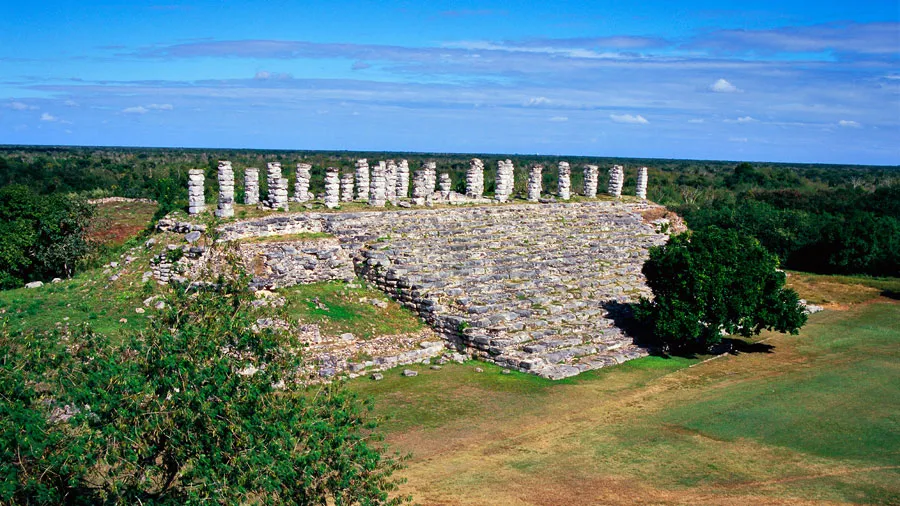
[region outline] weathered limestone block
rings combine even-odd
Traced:
[[[591,198],[595,198],[597,193],[598,183],[598,166],[594,165],[586,165],[584,169],[584,196]]]
[[[265,206],[270,209],[279,209],[288,210],[288,180],[282,177],[282,167],[280,162],[271,162],[267,164],[267,176],[268,194]]]
[[[507,160],[498,162],[498,165],[495,188],[495,199],[500,202],[506,202],[512,194],[514,187],[514,167],[511,160],[507,159]]]
[[[203,169],[190,169],[188,174],[189,214],[194,215],[201,213],[205,210],[205,200],[204,189],[205,175]]]
[[[437,181],[436,162],[424,162],[425,174],[426,204],[430,206],[437,187]]]
[[[244,180],[245,204],[250,205],[258,205],[260,193],[259,186],[259,168],[247,168],[245,171]]]
[[[480,159],[474,158],[470,161],[470,166],[467,172],[466,179],[466,196],[477,199],[482,197],[484,189],[484,164]]]
[[[561,200],[569,200],[571,192],[571,169],[569,163],[561,160],[558,165],[558,195]]]
[[[542,165],[535,165],[531,168],[527,188],[527,200],[537,202],[540,198],[542,187]]]
[[[617,198],[621,196],[622,189],[624,181],[624,168],[619,165],[614,165],[609,172],[609,180],[608,191],[609,195]]]
[[[279,288],[301,284],[338,280],[352,281],[355,277],[352,260],[334,237],[308,240],[280,240],[269,242],[255,242],[239,243],[239,252],[243,265],[252,276],[251,288]]]
[[[217,217],[234,217],[234,212],[233,206],[234,202],[234,175],[232,166],[230,161],[219,161],[217,174],[218,178],[219,190],[217,209],[215,213]]]
[[[325,182],[325,196],[324,201],[327,208],[336,208],[339,206],[340,196],[340,176],[339,169],[335,167],[329,167],[326,169]]]
[[[366,159],[359,159],[356,163],[356,170],[355,174],[356,178],[356,200],[369,201],[370,185],[369,165]]]
[[[295,186],[294,201],[299,202],[308,202],[312,197],[309,192],[309,188],[311,176],[311,165],[306,163],[298,163],[296,166],[296,177]]]
[[[398,168],[394,160],[389,160],[386,162],[385,175],[385,194],[386,200],[390,202],[393,206],[397,204],[397,190]]]
[[[416,205],[424,205],[429,194],[426,187],[427,181],[427,175],[425,165],[415,172],[413,178],[413,203]]]
[[[354,173],[346,173],[341,176],[340,184],[341,188],[341,202],[350,202],[353,200],[354,184]]]
[[[452,182],[449,173],[440,173],[440,182],[439,184],[441,196],[444,199],[449,199],[452,187]]]
[[[372,172],[369,191],[369,196],[368,205],[375,207],[384,207],[386,202],[386,183],[385,176],[386,164],[383,162],[379,162],[378,164],[372,167]]]
[[[638,169],[636,194],[638,198],[642,199],[646,199],[647,193],[648,171],[648,167],[641,167]]]
[[[396,198],[401,199],[406,199],[409,195],[410,171],[407,160],[401,160],[397,167],[397,175]]]

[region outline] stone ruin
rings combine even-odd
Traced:
[[[337,208],[339,206],[340,196],[340,176],[339,169],[334,167],[329,167],[326,169],[325,182],[325,193],[324,200],[325,206],[331,209]]]
[[[370,183],[369,165],[366,159],[359,159],[356,163],[356,170],[355,174],[356,180],[356,200],[369,201]]]
[[[280,162],[271,162],[267,164],[267,181],[268,193],[265,207],[274,210],[288,210],[289,206],[288,201],[288,180],[282,177],[282,167]]]
[[[259,202],[260,189],[259,188],[259,168],[245,168],[244,183],[245,198],[243,202],[247,205],[257,205]]]
[[[398,168],[394,160],[388,160],[384,166],[385,184],[385,199],[393,205],[397,205],[397,184]],[[380,166],[386,162],[379,162]]]
[[[396,197],[399,199],[406,199],[409,195],[410,173],[409,165],[407,160],[400,160],[397,169]]]
[[[368,205],[375,207],[384,207],[386,202],[386,166],[385,162],[380,162],[372,168],[372,173],[370,183]]]
[[[616,198],[621,196],[624,179],[624,170],[622,166],[618,165],[614,165],[609,172],[609,177],[608,194]]]
[[[354,174],[350,173],[346,173],[341,176],[340,184],[341,190],[341,196],[340,198],[341,202],[352,202],[354,193]]]
[[[218,170],[217,175],[219,187],[219,193],[217,207],[215,214],[217,217],[226,218],[234,216],[234,173],[230,161],[220,161],[218,165]]]
[[[466,179],[466,196],[470,198],[478,199],[482,197],[484,189],[484,164],[480,159],[474,158],[470,162],[470,166],[467,172]]]
[[[595,198],[597,194],[598,182],[598,166],[594,165],[586,165],[584,169],[584,196],[588,198]]]
[[[439,185],[441,198],[445,199],[449,199],[451,193],[452,185],[451,176],[447,173],[440,173],[440,181]]]
[[[507,160],[498,162],[498,166],[495,184],[495,200],[502,203],[507,201],[511,196],[514,190],[514,167],[512,161],[508,159]]]
[[[542,189],[542,166],[537,164],[532,166],[527,185],[527,200],[534,202],[539,202]]]
[[[188,173],[188,188],[189,210],[189,215],[194,215],[202,213],[205,209],[205,200],[204,187],[205,177],[203,169],[190,169]]]
[[[569,200],[571,193],[571,170],[568,162],[562,161],[558,165],[558,197],[562,200]]]
[[[648,169],[647,167],[639,167],[636,184],[636,196],[642,200],[646,200],[647,191]]]
[[[295,186],[294,201],[302,203],[311,200],[312,197],[309,192],[312,165],[305,163],[298,163],[296,166],[296,175]]]

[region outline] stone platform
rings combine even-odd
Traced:
[[[641,213],[661,209],[650,203],[595,202],[556,204],[525,204],[447,209],[371,212],[286,214],[221,226],[222,240],[312,232],[332,233],[351,257],[356,273],[420,314],[447,342],[459,349],[504,366],[554,379],[559,379],[645,355],[615,323],[609,312],[650,292],[640,271],[650,246],[663,244],[668,236],[660,231],[660,222],[646,222]]]

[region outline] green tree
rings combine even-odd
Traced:
[[[734,231],[712,227],[694,232],[687,232],[671,238],[666,245],[651,248],[649,257],[642,270],[654,295],[653,300],[643,298],[636,307],[636,317],[648,328],[664,347],[687,350],[703,350],[720,341],[723,333],[747,336],[759,334],[763,329],[794,333],[807,321],[795,291],[784,288],[785,274],[778,270],[778,260],[753,238]]]
[[[206,504],[401,504],[407,499],[388,496],[400,482],[391,475],[402,465],[380,445],[375,423],[368,414],[369,406],[339,384],[307,389],[300,384],[300,343],[288,329],[260,323],[261,309],[252,307],[244,276],[174,291],[148,329],[116,345],[84,328],[62,335],[0,336],[0,503],[9,504]]]

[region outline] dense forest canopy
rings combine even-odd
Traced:
[[[601,191],[605,184],[606,170],[613,164],[625,165],[624,194],[635,193],[637,166],[649,167],[648,198],[681,213],[693,229],[710,225],[739,230],[755,237],[788,268],[827,273],[853,273],[900,276],[900,166],[855,166],[715,161],[520,155],[200,149],[0,146],[0,186],[25,185],[38,194],[74,193],[88,197],[116,196],[153,198],[159,201],[163,210],[186,207],[187,169],[205,167],[207,200],[211,203],[215,200],[217,160],[230,160],[235,168],[237,199],[241,202],[243,169],[250,167],[264,168],[267,162],[282,162],[284,175],[293,183],[295,163],[304,162],[313,165],[310,191],[322,193],[325,167],[338,167],[344,172],[352,171],[358,158],[368,158],[370,163],[390,159],[407,159],[413,171],[424,161],[436,161],[439,172],[449,172],[456,190],[463,191],[470,157],[480,157],[485,165],[485,191],[489,196],[494,190],[494,176],[498,160],[511,159],[516,167],[516,194],[523,194],[529,165],[544,164],[543,183],[544,193],[555,193],[557,185],[556,163],[565,159],[572,165],[572,191],[576,194],[582,190],[582,165],[595,164],[601,168]],[[265,177],[260,180],[265,192]]]

